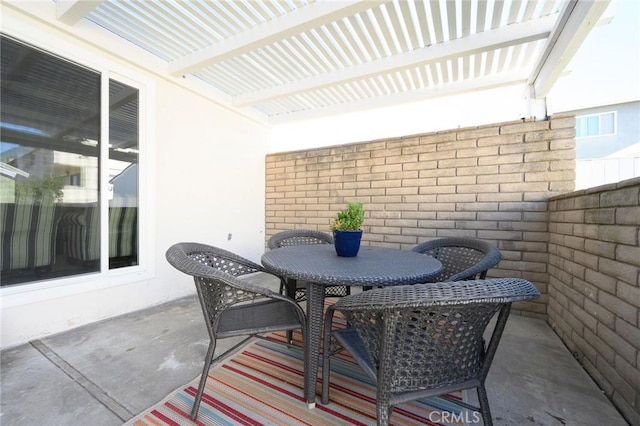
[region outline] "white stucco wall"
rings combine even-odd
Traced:
[[[334,145],[410,135],[471,126],[476,126],[514,120],[530,116],[525,99],[523,86],[513,85],[489,90],[479,91],[453,96],[437,97],[390,107],[374,109],[328,117],[273,125],[269,152],[278,152]]]
[[[145,224],[148,230],[146,264],[138,274],[132,276],[117,270],[108,276],[88,275],[61,280],[1,288],[1,326],[0,345],[5,348],[105,318],[162,303],[194,292],[193,279],[174,270],[165,260],[165,250],[177,241],[198,241],[223,247],[257,261],[264,250],[264,160],[269,133],[266,126],[220,106],[175,82],[162,79],[108,54],[104,51],[52,26],[47,25],[2,4],[2,30],[8,34],[91,67],[107,67],[121,74],[148,84],[151,106],[148,134],[147,149],[152,155],[146,179],[152,190],[143,195],[149,207]],[[44,8],[50,8],[54,2],[42,2]]]

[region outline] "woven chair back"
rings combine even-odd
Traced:
[[[388,355],[383,371],[388,372],[388,392],[399,392],[450,385],[478,377],[482,366],[482,355],[484,350],[483,333],[490,320],[501,306],[496,303],[458,306],[412,307],[395,310],[391,314],[378,311],[347,311],[343,312],[349,324],[358,330],[369,354],[379,354],[379,358],[373,360],[374,369],[379,370],[384,354]]]
[[[426,242],[416,246],[413,251],[429,255],[435,258],[441,262],[443,266],[441,273],[433,280],[434,282],[467,280],[478,278],[483,279],[486,277],[487,271],[498,264],[502,257],[500,251],[494,246],[485,241],[471,238],[443,238]]]
[[[274,249],[289,246],[321,244],[333,244],[333,237],[329,234],[313,230],[290,230],[288,231],[283,231],[274,235],[269,239],[268,244],[269,249]]]

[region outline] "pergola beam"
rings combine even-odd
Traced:
[[[275,99],[287,97],[300,93],[321,89],[327,87],[356,81],[408,68],[458,57],[482,53],[482,52],[538,40],[548,37],[555,22],[555,17],[549,16],[532,22],[515,24],[475,34],[462,39],[456,39],[436,45],[426,47],[408,54],[397,55],[385,58],[372,62],[353,66],[347,69],[339,70],[329,74],[313,76],[302,80],[234,97],[234,106],[243,107],[266,102]]]
[[[101,3],[105,0],[58,0],[56,3],[56,12],[58,20],[68,25],[73,26]]]
[[[230,38],[169,62],[168,70],[171,75],[179,77],[234,57],[298,34],[344,17],[354,15],[381,3],[377,1],[365,0],[344,0],[338,1],[320,0],[296,11],[279,17]]]
[[[540,99],[546,97],[559,77],[587,36],[609,5],[610,0],[572,0],[566,4],[557,23],[550,36],[544,52],[528,81],[532,99]]]

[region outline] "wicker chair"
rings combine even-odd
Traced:
[[[306,327],[306,318],[302,309],[294,300],[247,280],[242,279],[241,276],[265,271],[261,266],[226,250],[198,243],[178,243],[169,248],[166,253],[167,261],[177,269],[189,275],[193,276],[206,324],[210,340],[202,374],[190,417],[192,421],[196,419],[203,393],[209,369],[212,363],[222,358],[252,337],[261,337],[257,334],[286,330],[302,329],[303,334]],[[228,351],[213,359],[217,339],[236,336],[249,336]],[[305,370],[307,363],[307,356],[305,355]]]
[[[325,319],[324,348],[332,348],[323,352],[322,403],[329,403],[330,355],[345,347],[376,385],[377,425],[388,425],[393,406],[404,402],[435,396],[441,396],[468,409],[480,411],[485,425],[492,425],[488,400],[484,384],[510,311],[511,302],[536,298],[540,292],[527,280],[510,278],[422,284],[381,288],[345,297],[329,307]],[[476,388],[480,408],[446,397],[448,392]],[[335,310],[341,312],[347,318],[348,328],[330,330]],[[499,312],[489,343],[485,346],[482,334],[495,313]]]
[[[432,240],[417,245],[412,251],[429,255],[435,258],[441,262],[443,266],[441,274],[434,279],[433,282],[467,280],[479,278],[484,280],[489,269],[497,265],[502,257],[500,251],[494,246],[485,241],[472,238],[461,238],[453,237]]]
[[[282,247],[300,245],[325,244],[333,244],[333,237],[329,234],[313,230],[290,230],[280,232],[274,235],[269,239],[268,244],[269,249],[276,249]],[[286,294],[298,301],[302,301],[306,299],[306,283],[294,280],[285,280]],[[348,286],[335,285],[335,286],[325,286],[325,297],[340,297],[351,294]]]

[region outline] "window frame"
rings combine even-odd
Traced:
[[[122,65],[106,55],[101,55],[90,48],[78,45],[76,41],[53,39],[39,32],[25,32],[9,28],[2,28],[2,34],[49,54],[55,55],[101,74],[101,140],[109,142],[109,79],[121,82],[137,89],[139,94],[138,221],[138,264],[109,270],[108,207],[108,158],[108,143],[101,143],[101,171],[99,193],[101,204],[101,256],[100,271],[23,283],[0,288],[4,308],[42,301],[151,279],[155,276],[155,238],[152,231],[155,221],[155,217],[151,208],[155,199],[155,187],[152,173],[155,169],[153,146],[149,141],[155,138],[155,117],[156,83],[154,79],[131,68]]]
[[[613,136],[617,135],[617,111],[613,110],[614,111],[607,111],[603,112],[580,115],[576,115],[576,139],[585,139],[603,137]],[[591,117],[598,117],[598,134],[594,135],[578,136],[578,119],[587,119]],[[612,133],[601,133],[600,130],[602,128],[601,123],[602,116],[606,115],[611,114],[613,115],[613,129]]]

